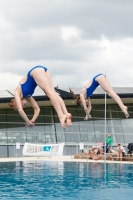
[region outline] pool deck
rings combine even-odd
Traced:
[[[49,157],[16,157],[4,158],[0,158],[0,162],[10,162],[25,161],[56,161],[71,162],[88,162],[93,163],[91,162],[96,163],[104,163],[104,160],[100,160],[96,161],[87,159],[74,159],[74,156],[53,156]],[[133,164],[133,162],[127,161],[118,161],[106,160],[106,163],[116,163],[129,164]]]

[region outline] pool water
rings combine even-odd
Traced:
[[[83,200],[90,199],[99,200],[113,200],[115,197],[115,200],[124,200],[127,198],[133,199],[133,165],[125,164],[105,164],[94,162],[96,163],[84,163],[66,162],[44,161],[25,161],[23,162],[18,162],[0,163],[0,199],[44,199],[51,200],[56,199],[60,200],[69,199],[76,200],[74,199]]]

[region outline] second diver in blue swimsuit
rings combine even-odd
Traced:
[[[70,88],[70,92],[74,99],[76,99],[76,104],[84,108],[86,115],[84,120],[87,120],[92,117],[91,116],[90,114],[92,106],[91,107],[91,102],[90,97],[99,85],[100,85],[107,94],[116,101],[119,106],[127,119],[129,116],[128,111],[128,107],[124,105],[122,101],[119,96],[115,93],[107,79],[105,75],[101,74],[97,74],[92,80],[88,81],[85,85],[81,90],[80,92],[80,96],[76,96]]]

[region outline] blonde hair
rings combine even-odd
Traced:
[[[75,100],[76,100],[76,103],[79,107],[81,102],[80,101],[80,96],[75,95],[73,91],[69,88],[70,92],[70,93]]]

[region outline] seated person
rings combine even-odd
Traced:
[[[103,155],[102,147],[92,147],[92,149],[90,151],[90,159],[97,160],[98,160],[102,159]],[[96,157],[96,155],[97,155],[97,156]]]
[[[117,157],[117,161],[119,157],[122,162],[122,155],[124,158],[125,152],[123,145],[122,147],[121,144],[118,144],[117,150],[118,152]]]
[[[128,143],[127,150],[128,148],[128,155],[129,153],[131,157],[133,150],[133,143]]]
[[[90,159],[97,160],[99,160],[103,158],[103,154],[105,150],[107,154],[108,153],[108,149],[109,145],[106,143],[102,143],[101,145],[92,147],[91,151],[90,152]],[[94,153],[96,155],[97,153],[97,158],[95,155],[94,157]]]

